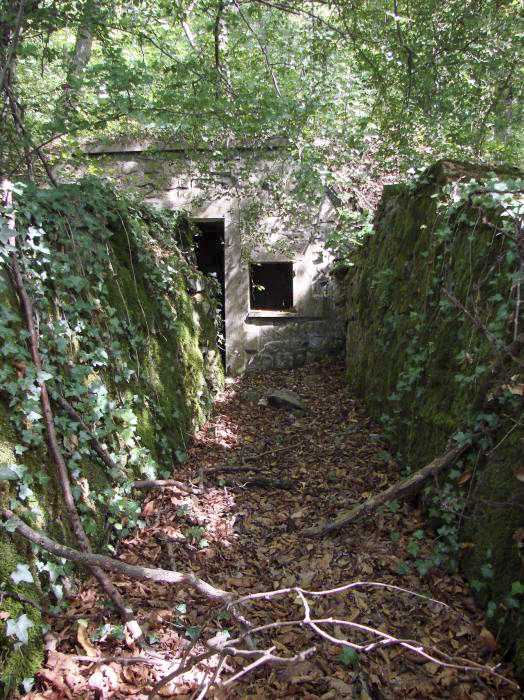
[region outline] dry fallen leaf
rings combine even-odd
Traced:
[[[329,678],[329,683],[332,688],[337,691],[339,697],[353,697],[353,687],[341,680],[335,677]]]
[[[467,471],[466,470],[457,480],[457,484],[459,485],[463,485],[470,481],[470,480],[472,476],[471,472]]]
[[[487,628],[483,628],[479,634],[478,638],[481,646],[484,650],[492,652],[496,650],[497,646],[497,643],[493,635]]]
[[[77,634],[77,640],[84,650],[88,656],[95,659],[98,655],[97,651],[91,643],[88,637],[86,628],[82,625],[78,625]]]
[[[142,515],[146,516],[149,515],[153,513],[156,507],[155,501],[153,500],[152,500],[147,502],[144,506],[142,510]]]

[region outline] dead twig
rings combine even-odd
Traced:
[[[102,446],[96,437],[88,427],[79,413],[66,399],[56,392],[52,392],[52,397],[80,426],[89,435],[91,446],[102,461],[109,469],[118,471],[121,476],[125,477],[126,473],[124,469],[116,463]],[[189,494],[196,494],[201,493],[199,489],[175,480],[158,480],[150,479],[137,481],[132,483],[131,487],[135,489],[163,489],[167,487],[172,487]]]
[[[269,450],[265,452],[254,455],[248,455],[243,457],[243,461],[254,461],[268,455],[272,455],[274,453],[286,451],[294,449],[304,444],[304,441],[300,441],[300,442],[290,445]]]
[[[69,659],[84,663],[99,664],[117,663],[123,665],[131,665],[141,663],[151,665],[158,665],[166,661],[162,659],[156,659],[145,656],[137,656],[133,657],[119,656],[97,657],[93,657],[77,655],[71,655],[64,655]]]
[[[477,316],[468,310],[462,302],[458,299],[447,289],[443,288],[443,292],[458,310],[459,310],[471,320],[473,324],[486,338],[490,344],[491,348],[495,355],[499,350],[496,337],[492,334]]]
[[[202,467],[199,471],[199,489],[202,491],[205,487],[205,478],[206,474],[219,473],[252,471],[257,472],[261,471],[265,468],[256,467],[252,467],[245,465],[223,465],[219,466],[206,468]]]
[[[57,392],[51,391],[52,397],[66,412],[74,420],[79,423],[80,427],[89,435],[90,439],[89,441],[91,446],[95,452],[100,458],[103,463],[111,470],[116,470],[124,477],[126,476],[126,472],[121,466],[117,465],[100,443],[94,434],[88,427],[79,413],[68,401]]]
[[[496,669],[448,654],[410,639],[401,639],[373,627],[348,620],[333,618],[316,618],[311,616],[308,597],[327,596],[349,591],[357,587],[370,586],[398,590],[420,598],[425,597],[402,588],[378,582],[355,582],[326,591],[309,591],[297,587],[256,593],[238,598],[199,579],[194,574],[135,566],[104,556],[78,551],[55,542],[42,533],[38,533],[28,526],[9,510],[0,508],[0,516],[11,524],[18,533],[56,555],[84,565],[93,565],[137,579],[170,584],[180,584],[188,586],[214,600],[218,600],[239,620],[237,607],[251,601],[294,593],[300,598],[304,611],[303,617],[295,620],[280,620],[254,627],[245,621],[241,625],[243,632],[235,639],[217,641],[216,637],[207,640],[208,650],[186,661],[186,654],[177,668],[157,683],[148,696],[152,700],[160,689],[176,677],[186,672],[202,661],[218,656],[220,666],[230,655],[252,661],[246,667],[222,683],[217,672],[206,688],[214,684],[223,688],[228,687],[255,668],[266,663],[277,664],[292,664],[302,660],[317,650],[315,646],[288,657],[273,655],[274,645],[262,650],[242,648],[238,645],[263,631],[292,626],[307,626],[323,639],[339,646],[345,646],[367,654],[386,647],[395,645],[444,667],[462,671],[491,674],[518,689],[517,684],[498,673]],[[334,625],[367,634],[370,638],[362,644],[336,638],[325,629]],[[102,659],[83,657],[89,663],[100,663]],[[114,659],[119,663],[123,661],[119,656]]]
[[[255,478],[239,483],[229,479],[224,480],[224,484],[228,486],[238,486],[242,488],[255,487],[271,490],[290,490],[298,483],[292,479],[275,479],[258,477],[260,478]]]
[[[6,590],[2,590],[0,593],[0,603],[4,597],[8,597],[18,601],[19,602],[30,605],[44,614],[51,617],[61,618],[65,618],[69,617],[63,614],[54,612],[42,606],[35,601],[28,597],[17,593],[13,591]]]

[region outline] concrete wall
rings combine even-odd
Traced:
[[[514,362],[497,360],[491,343],[507,348],[514,338],[515,314],[520,312],[519,333],[524,326],[524,315],[517,301],[517,281],[521,276],[519,256],[512,254],[512,237],[503,235],[504,213],[496,192],[520,189],[524,174],[512,169],[498,170],[451,161],[440,161],[423,173],[416,183],[386,187],[376,213],[375,230],[354,253],[353,264],[346,278],[348,331],[346,360],[348,382],[364,400],[368,411],[381,422],[382,431],[403,467],[415,471],[446,450],[450,438],[472,440],[472,449],[454,465],[448,476],[435,480],[423,498],[438,527],[429,557],[422,565],[430,567],[428,575],[445,576],[446,567],[461,566],[481,603],[488,606],[488,623],[497,639],[498,649],[513,652],[518,679],[524,680],[524,608],[522,596],[511,595],[515,583],[524,579],[524,557],[519,534],[524,531],[524,485],[518,477],[522,464],[524,437],[524,400],[522,396],[524,349],[513,351]],[[449,192],[458,197],[460,183],[469,182],[475,191],[493,192],[492,204],[479,212],[476,203],[461,197],[461,207],[453,210]],[[407,563],[416,567],[415,556]],[[451,303],[450,293],[459,303]]]
[[[157,207],[189,211],[197,221],[223,220],[225,243],[225,324],[227,373],[235,375],[248,371],[295,367],[324,356],[341,352],[344,346],[344,325],[336,310],[336,284],[329,274],[329,260],[323,251],[323,240],[333,224],[335,213],[328,199],[320,196],[308,212],[309,224],[300,223],[290,224],[276,211],[272,211],[267,191],[269,182],[277,179],[292,183],[293,166],[278,157],[279,149],[242,150],[234,149],[215,163],[204,151],[197,158],[176,147],[159,146],[153,151],[144,143],[125,145],[97,146],[87,150],[88,161],[82,172],[109,176],[122,188],[139,192],[145,201]],[[263,311],[250,308],[249,281],[249,262],[293,262],[293,307],[285,311]],[[253,208],[259,211],[258,217],[253,217]],[[78,176],[78,166],[73,166],[74,174]]]

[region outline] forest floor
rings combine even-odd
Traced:
[[[345,386],[342,364],[331,362],[294,370],[232,380],[214,407],[213,415],[193,439],[188,460],[178,468],[174,477],[198,485],[200,469],[230,465],[253,467],[252,471],[208,472],[202,494],[190,495],[171,489],[150,491],[143,502],[142,517],[147,525],[119,544],[118,556],[129,563],[191,572],[216,586],[239,595],[297,586],[310,590],[328,590],[352,581],[376,581],[424,594],[419,598],[397,589],[364,587],[311,600],[311,616],[343,620],[380,629],[398,638],[418,640],[451,656],[461,666],[465,659],[497,668],[497,672],[511,679],[511,667],[500,660],[504,650],[499,648],[461,575],[434,568],[421,578],[413,563],[428,556],[439,535],[414,505],[394,502],[383,510],[323,539],[306,539],[300,531],[377,492],[400,478],[401,466],[392,459],[375,426]],[[45,666],[37,675],[37,686],[28,698],[146,698],[156,682],[175,668],[182,654],[206,651],[199,638],[209,639],[221,628],[239,634],[227,614],[216,615],[219,606],[191,590],[111,576],[136,612],[156,656],[165,662],[123,665],[111,660],[112,656],[144,654],[129,640],[114,638],[119,623],[104,606],[92,581],[84,582],[68,608],[67,616],[52,623]],[[247,673],[225,690],[209,691],[206,697],[260,699],[276,698],[386,700],[397,698],[476,700],[521,697],[514,687],[492,674],[446,668],[397,645],[357,656],[318,636],[310,627],[300,624],[275,628],[257,637],[257,644],[274,647],[274,655],[291,656],[316,644],[317,652],[292,665],[266,665]],[[251,602],[244,612],[255,625],[303,618],[304,611],[296,594]],[[158,697],[199,698],[198,686],[217,665],[216,655],[162,688]],[[310,409],[306,413],[277,409],[255,400],[277,387],[297,392]],[[359,641],[377,638],[334,623],[322,628],[335,638]],[[240,671],[248,661],[229,658],[221,676],[223,680]],[[87,629],[78,626],[78,617],[86,619]],[[80,661],[79,655],[94,657],[92,662]]]

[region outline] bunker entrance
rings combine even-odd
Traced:
[[[195,250],[197,265],[200,271],[216,279],[220,290],[220,302],[221,324],[218,342],[223,362],[225,367],[225,276],[224,253],[224,219],[209,219],[207,220],[198,220],[194,222],[199,231],[195,237]]]

